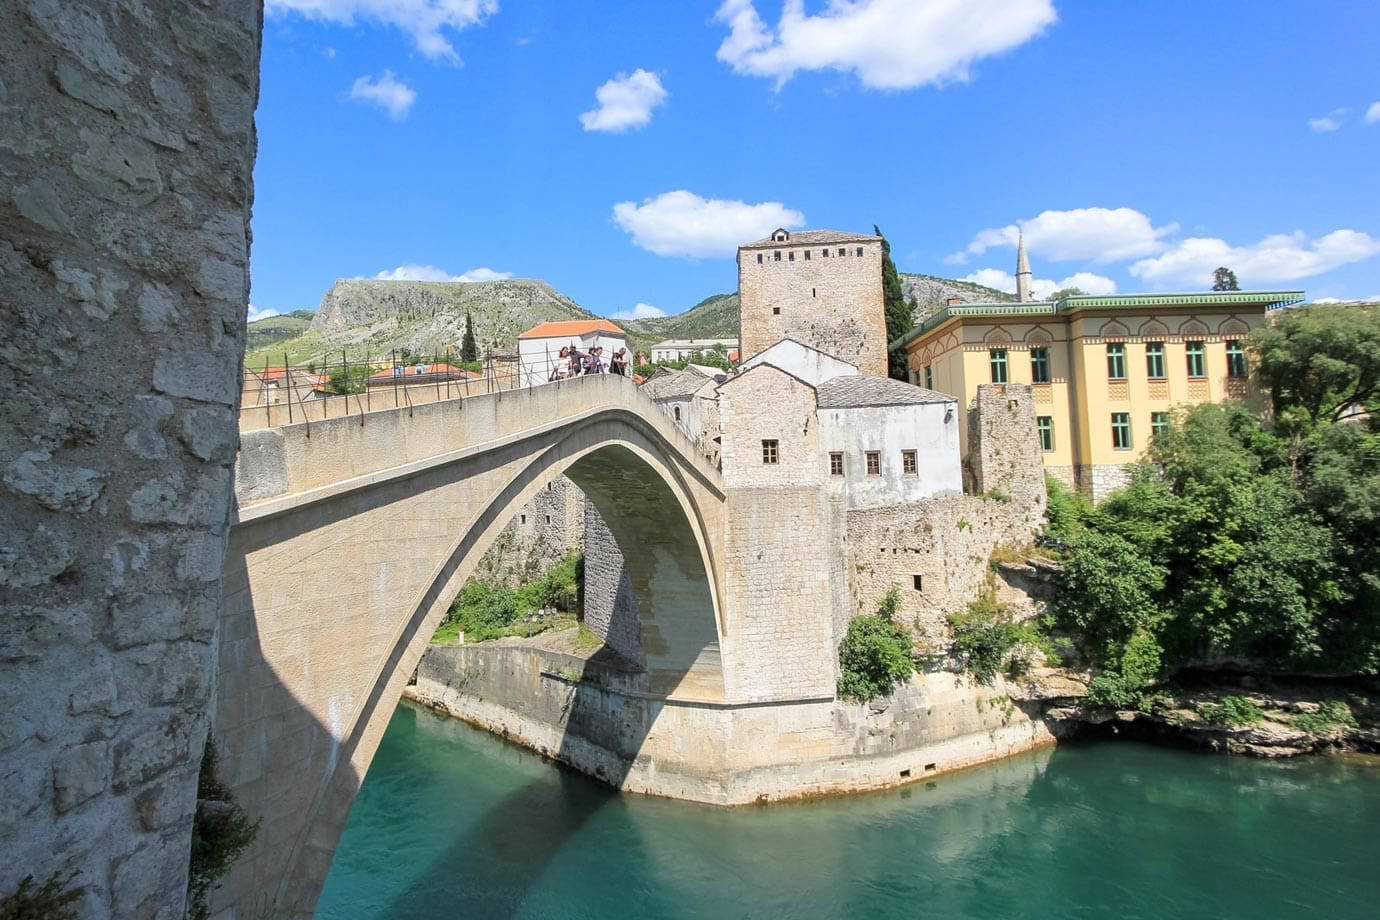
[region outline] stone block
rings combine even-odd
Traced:
[[[55,759],[52,770],[55,809],[59,813],[63,813],[93,798],[106,790],[111,780],[111,766],[108,743],[102,741],[74,746],[64,751]]]

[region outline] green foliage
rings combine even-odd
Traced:
[[[1235,274],[1231,269],[1224,267],[1219,267],[1213,271],[1213,278],[1212,291],[1239,291],[1240,289]]]
[[[882,271],[886,333],[888,343],[896,341],[910,331],[914,322],[915,301],[906,299],[904,289],[891,255],[890,244],[874,224],[874,234],[882,239],[883,258]],[[893,379],[908,380],[908,356],[904,348],[888,352],[888,374]]]
[[[1052,293],[1046,300],[1056,302],[1066,297],[1079,296],[1086,296],[1086,292],[1076,286],[1060,289]]]
[[[879,603],[879,615],[889,620],[894,621],[896,614],[900,608],[902,599],[900,586],[893,584],[887,593]]]
[[[243,809],[235,802],[230,788],[219,780],[216,771],[217,755],[213,737],[208,736],[199,773],[197,811],[193,822],[189,866],[188,891],[189,908],[187,916],[192,920],[204,920],[209,914],[207,897],[214,883],[227,872],[239,856],[256,838],[260,821],[251,821]]]
[[[460,351],[460,361],[465,363],[478,362],[479,358],[479,352],[474,327],[474,323],[471,312],[467,310],[465,315],[466,327],[462,339]]]
[[[346,364],[337,366],[330,371],[325,386],[326,391],[333,395],[344,395],[362,393],[367,389],[367,379],[374,371],[370,365],[354,365]]]
[[[74,905],[85,893],[85,886],[70,887],[78,873],[64,874],[60,871],[54,873],[37,889],[32,888],[34,880],[32,875],[25,876],[16,891],[0,900],[0,920],[77,920],[79,915]]]
[[[464,630],[467,643],[501,637],[519,631],[526,636],[530,631],[516,629],[519,619],[530,611],[552,608],[568,612],[578,612],[583,588],[583,555],[573,550],[561,560],[549,567],[540,577],[517,588],[491,584],[471,577],[453,602],[442,625],[442,630],[457,623]]]
[[[1067,543],[1080,531],[1091,512],[1091,507],[1082,495],[1069,489],[1063,482],[1047,472],[1045,476],[1047,493],[1046,518],[1046,534],[1055,540]]]
[[[839,649],[839,657],[842,673],[838,683],[838,694],[841,699],[856,702],[865,702],[890,693],[895,684],[909,678],[914,671],[910,637],[906,630],[884,616],[864,615],[853,618]]]
[[[954,652],[964,658],[966,670],[981,684],[989,685],[1002,670],[1012,677],[1025,673],[1036,651],[1050,649],[1035,623],[1014,621],[1010,605],[997,602],[995,584],[990,577],[979,597],[969,604],[964,613],[950,615],[948,621],[954,635],[953,646]]]
[[[1355,727],[1357,723],[1348,706],[1340,700],[1330,699],[1321,702],[1317,713],[1299,713],[1290,718],[1290,724],[1296,728],[1317,735],[1329,734],[1337,728],[1343,726]]]
[[[1227,695],[1222,697],[1218,703],[1203,703],[1195,707],[1198,716],[1208,723],[1236,728],[1257,724],[1264,719],[1264,711],[1260,706],[1243,697]]]
[[[1304,434],[1315,420],[1339,420],[1350,412],[1370,406],[1380,391],[1380,309],[1371,306],[1308,305],[1287,310],[1275,322],[1255,331],[1248,342],[1256,358],[1258,379],[1269,390],[1275,415],[1287,433]]]
[[[715,349],[706,351],[692,357],[672,361],[652,362],[634,365],[633,372],[644,377],[649,377],[661,368],[680,370],[692,364],[716,368],[725,371],[732,371],[736,366],[734,362],[730,361],[724,351]]]

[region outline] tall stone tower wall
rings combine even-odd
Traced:
[[[883,244],[880,237],[848,237],[830,243],[793,240],[742,247],[738,252],[740,307],[740,354],[746,359],[788,337],[857,366],[863,374],[887,376],[887,346],[882,279]]]
[[[1037,503],[1042,514],[1046,495],[1042,457],[1040,452],[1032,387],[1026,384],[980,384],[970,406],[967,429],[968,449],[964,462],[965,490],[974,494],[998,492],[1022,504]]]
[[[86,893],[76,906],[82,918],[182,918],[198,772],[206,735],[237,437],[235,410],[244,341],[261,12],[259,0],[224,0],[218,3],[16,1],[0,12],[0,286],[0,705],[0,900],[13,893],[27,874],[41,884],[56,872],[76,871]]]

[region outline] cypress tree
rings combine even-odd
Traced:
[[[897,340],[912,328],[915,302],[907,302],[899,275],[890,255],[890,244],[875,224],[874,233],[882,238],[883,254],[883,285],[885,312],[886,335],[888,343]],[[890,378],[907,380],[907,357],[904,351],[888,352],[888,371]]]
[[[460,361],[465,362],[479,361],[479,355],[472,317],[468,310],[466,316],[466,327],[460,350]]]

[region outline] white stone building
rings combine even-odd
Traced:
[[[562,347],[571,346],[585,353],[595,346],[604,347],[603,359],[606,366],[619,348],[629,348],[627,333],[608,319],[545,322],[519,335],[518,343],[519,369],[519,386],[530,386],[548,382],[555,367],[562,363],[559,355]]]
[[[692,359],[698,356],[722,351],[726,357],[733,358],[738,349],[738,340],[734,338],[691,338],[687,339],[668,339],[653,345],[650,350],[652,362],[657,363]]]

